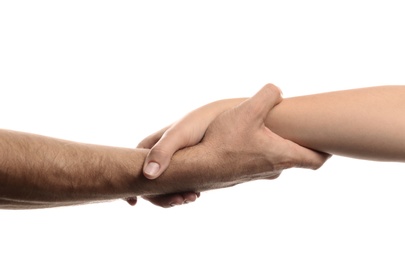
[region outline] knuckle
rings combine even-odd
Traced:
[[[163,147],[162,148],[159,144],[158,146],[153,147],[150,151],[148,155],[148,157],[150,160],[153,159],[161,159],[159,160],[165,159],[169,157],[171,157],[172,153]]]

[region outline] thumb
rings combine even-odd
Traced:
[[[254,96],[248,99],[239,106],[244,108],[249,117],[254,117],[258,119],[262,119],[266,118],[270,110],[282,101],[281,92],[279,88],[272,84],[267,84],[259,90]]]
[[[172,157],[175,152],[185,146],[181,137],[179,133],[172,133],[171,131],[167,131],[157,143],[152,147],[147,156],[145,160],[144,166],[143,168],[144,176],[149,179],[156,179],[166,170],[170,163]]]

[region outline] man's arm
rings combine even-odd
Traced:
[[[37,135],[5,130],[0,130],[0,195],[2,208],[36,208],[79,204],[130,197],[137,194],[137,183],[142,176],[139,176],[141,163],[147,151],[79,143]]]
[[[142,174],[142,164],[148,151],[144,149],[132,149],[80,143],[27,133],[5,130],[0,130],[0,209],[30,209],[56,207],[108,201],[125,198],[133,199],[140,195],[161,194],[168,194],[150,198],[153,204],[163,207],[169,207],[174,204],[182,204],[184,200],[193,201],[199,196],[182,186],[180,187],[169,178],[165,178],[158,184],[148,181]],[[183,165],[172,170],[186,172],[190,165]]]

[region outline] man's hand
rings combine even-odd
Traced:
[[[205,174],[201,173],[200,186],[198,190],[203,190],[226,187],[248,181],[262,179],[273,179],[279,176],[282,170],[294,167],[317,169],[329,158],[328,154],[317,152],[298,145],[277,135],[267,128],[264,123],[269,111],[282,100],[279,89],[272,85],[266,85],[256,95],[234,108],[226,111],[217,117],[208,128],[201,143],[191,148],[201,149],[201,161],[205,160],[208,165],[205,170]]]

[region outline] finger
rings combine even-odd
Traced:
[[[140,142],[137,146],[137,148],[142,148],[149,149],[153,147],[160,139],[162,136],[170,126],[168,126],[148,136]]]
[[[161,175],[165,171],[169,165],[172,157],[175,152],[185,147],[186,145],[186,141],[183,137],[182,133],[178,131],[173,131],[167,130],[163,135],[151,149],[148,154],[145,160],[143,171],[146,178],[151,179],[155,179]]]
[[[198,197],[199,198],[200,197],[200,193],[198,192],[199,193],[190,192],[186,192],[188,193],[183,193],[182,195],[184,199],[184,202],[185,204],[196,201]]]
[[[131,205],[131,206],[135,206],[137,202],[137,197],[130,197],[123,199],[128,202],[127,203]]]
[[[258,91],[255,95],[244,102],[238,107],[244,110],[248,117],[249,118],[254,117],[259,119],[263,119],[267,117],[267,115],[271,109],[282,101],[281,92],[279,88],[272,84],[266,84],[263,88]]]
[[[155,205],[165,208],[167,208],[188,203],[193,202],[200,196],[200,193],[188,192],[184,192],[186,193],[174,194],[165,195],[149,196],[143,196],[142,198],[150,202]]]
[[[315,170],[321,167],[331,156],[330,154],[325,153],[316,151],[299,145],[291,141],[287,140],[293,149],[294,153],[292,159],[293,157],[293,165],[295,165],[295,167],[312,169]]]
[[[165,208],[169,208],[178,205],[182,205],[184,201],[183,197],[181,195],[177,194],[172,194],[170,195],[148,196],[143,196],[142,198],[148,201],[157,206],[158,206]]]
[[[268,180],[272,180],[277,179],[280,175],[282,173],[278,173],[276,174],[275,174],[270,177],[266,178]]]

